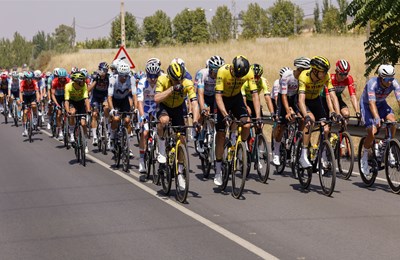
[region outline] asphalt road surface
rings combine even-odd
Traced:
[[[338,179],[333,197],[326,197],[321,192],[316,173],[309,191],[303,191],[287,169],[282,176],[271,173],[267,185],[256,181],[254,172],[246,185],[243,199],[236,200],[228,193],[221,194],[211,180],[203,180],[198,158],[194,156],[193,143],[189,142],[189,150],[191,167],[190,190],[187,204],[177,203],[173,195],[164,198],[161,187],[149,182],[141,182],[137,169],[139,154],[135,139],[131,143],[135,156],[131,161],[132,166],[129,174],[113,169],[111,155],[101,155],[91,145],[86,168],[77,163],[72,150],[67,150],[44,129],[35,135],[33,144],[21,136],[22,128],[4,124],[2,115],[0,121],[0,259],[209,259],[399,259],[400,229],[400,206],[399,197],[391,192],[386,182],[383,172],[379,173],[377,181],[373,187],[367,189],[356,172],[348,181]],[[356,164],[354,171],[359,172]]]

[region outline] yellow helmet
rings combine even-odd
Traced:
[[[185,68],[177,62],[175,61],[173,61],[169,66],[167,70],[167,73],[171,80],[179,81],[183,79],[186,72]]]
[[[328,72],[328,71],[330,68],[330,63],[328,59],[322,56],[313,56],[310,62],[310,67],[319,71],[321,71]]]

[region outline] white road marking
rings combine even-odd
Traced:
[[[139,188],[153,196],[165,203],[173,207],[186,215],[199,222],[211,229],[224,236],[228,239],[236,243],[243,248],[248,250],[263,259],[278,259],[278,258],[269,253],[248,241],[233,233],[219,225],[200,215],[186,208],[180,204],[172,200],[167,197],[161,196],[154,190],[148,187],[139,181],[138,181],[140,174],[130,170],[130,172],[136,179],[135,179],[118,170],[111,169],[109,165],[89,154],[86,154],[87,159],[88,158],[130,182]],[[43,129],[40,130],[49,136],[53,135]]]

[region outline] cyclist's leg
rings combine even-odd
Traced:
[[[98,102],[98,100],[93,97],[92,98],[90,101],[90,104],[92,108],[92,118],[90,127],[91,129],[93,140],[93,144],[96,145],[97,145],[97,138],[98,140],[97,133],[97,125],[98,127],[99,114],[100,106],[102,102]]]
[[[235,118],[239,119],[244,123],[250,121],[246,106],[243,99],[243,98],[241,93],[231,98],[231,102],[235,103],[234,104],[231,108],[232,114],[233,114]],[[249,135],[250,131],[251,124],[244,124],[242,127],[241,137],[243,141],[247,139]]]
[[[169,123],[169,119],[170,120],[168,107],[164,106],[161,102],[159,106],[159,110],[157,113],[157,117],[159,122],[157,126],[158,142],[157,141],[158,147],[158,156],[157,160],[161,163],[165,163],[166,161],[166,153],[165,149],[166,147],[164,135],[164,130],[165,126]]]

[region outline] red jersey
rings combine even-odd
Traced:
[[[331,74],[331,78],[332,84],[335,90],[336,94],[336,95],[340,96],[342,94],[346,87],[348,87],[349,94],[350,96],[355,95],[356,95],[355,84],[354,86],[354,81],[351,75],[348,75],[346,79],[342,81],[339,82],[336,77],[336,74]],[[325,95],[327,95],[329,94],[327,88],[325,88]]]
[[[65,78],[65,81],[63,82],[59,81],[59,78],[55,78],[52,80],[52,84],[51,89],[54,89],[55,91],[55,96],[64,96],[64,93],[65,85],[71,81],[70,78]]]
[[[26,80],[22,80],[20,84],[20,92],[24,94],[22,95],[34,95],[38,90],[39,92],[39,88],[36,80],[32,80],[29,82]]]

